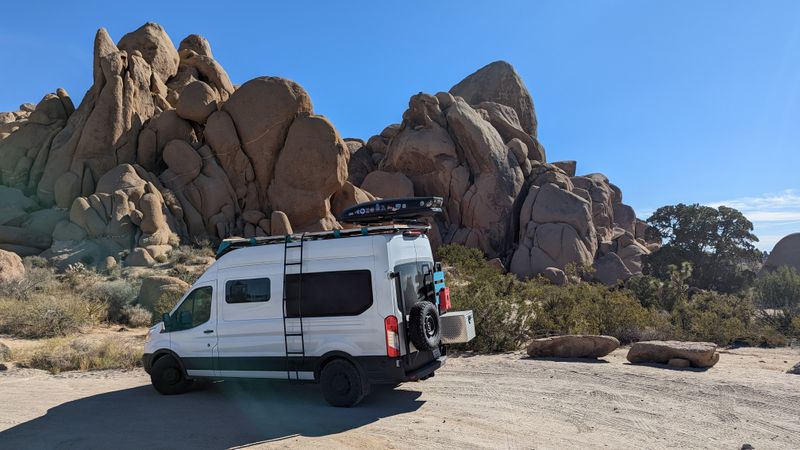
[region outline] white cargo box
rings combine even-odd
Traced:
[[[454,311],[448,312],[440,316],[442,335],[442,343],[446,344],[465,343],[474,338],[476,334],[473,313],[470,309],[466,311]]]

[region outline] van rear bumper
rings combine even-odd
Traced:
[[[441,347],[440,356],[435,357],[431,351],[419,351],[398,358],[376,357],[365,357],[355,358],[365,371],[370,384],[394,384],[411,381],[418,381],[431,375],[445,364],[447,358],[445,348]]]
[[[418,381],[427,377],[433,374],[437,370],[444,365],[447,359],[447,356],[441,356],[422,367],[407,373],[406,374],[406,379],[403,381]]]

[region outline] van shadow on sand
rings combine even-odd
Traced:
[[[420,392],[374,386],[371,394],[354,408],[333,408],[326,403],[318,385],[268,381],[217,382],[184,395],[162,396],[149,385],[92,396],[62,404],[51,409],[43,416],[0,432],[0,448],[112,448],[116,449],[139,448],[227,448],[299,435],[311,437],[338,433],[363,426],[389,416],[415,411],[425,402],[418,400]]]

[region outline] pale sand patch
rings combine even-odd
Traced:
[[[724,350],[717,366],[707,371],[678,370],[626,364],[624,348],[614,352],[601,362],[530,360],[521,353],[453,358],[429,381],[401,385],[398,389],[376,389],[359,407],[337,410],[326,405],[317,386],[273,382],[219,383],[181,396],[165,397],[155,393],[143,371],[105,371],[52,376],[37,370],[13,369],[0,375],[0,448],[225,448],[229,447],[414,448],[739,448],[746,442],[757,448],[800,448],[800,376],[784,372],[800,360],[800,349],[748,349]]]

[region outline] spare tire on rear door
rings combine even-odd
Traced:
[[[422,351],[435,349],[439,346],[441,339],[441,335],[439,315],[436,305],[431,302],[425,301],[419,301],[411,308],[408,326],[411,341],[417,349]]]

